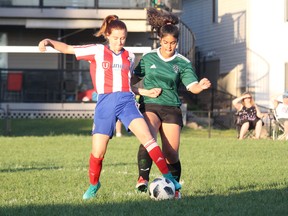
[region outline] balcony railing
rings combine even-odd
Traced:
[[[181,9],[182,0],[178,0],[174,1],[166,0],[160,0],[156,1],[156,5],[154,0],[67,0],[63,1],[55,0],[0,0],[0,7],[27,7],[52,8],[50,7],[57,8],[106,8],[104,9],[111,8],[116,8],[135,9],[140,8],[142,9],[148,7],[153,7],[158,5],[160,7],[171,7],[178,10]]]

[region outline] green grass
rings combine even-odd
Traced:
[[[110,141],[104,163],[101,178],[102,186],[94,200],[82,201],[82,196],[88,186],[88,163],[91,146],[91,120],[32,120],[12,120],[12,136],[0,136],[0,215],[88,215],[164,215],[228,215],[260,215],[288,215],[287,201],[288,197],[288,143],[284,141],[260,140],[248,140],[238,141],[235,137],[236,131],[219,131],[213,130],[209,140],[207,130],[197,131],[186,128],[182,132],[180,154],[182,166],[182,200],[156,201],[151,200],[147,194],[137,194],[134,190],[137,177],[137,156],[138,142],[134,136],[125,133],[123,138],[114,138]],[[151,177],[152,179],[160,175],[157,168],[153,166]]]

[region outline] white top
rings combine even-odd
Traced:
[[[283,118],[287,118],[288,120],[288,105],[286,105],[280,102],[276,108],[275,111],[276,109],[277,118],[279,119]]]

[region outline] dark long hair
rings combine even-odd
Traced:
[[[147,20],[149,24],[150,26],[151,24],[151,29],[152,33],[155,30],[158,36],[161,38],[167,35],[171,35],[177,39],[178,41],[179,35],[179,30],[177,26],[176,26],[179,22],[179,18],[175,15],[172,13],[166,11],[160,10],[155,9],[157,8],[148,8],[147,11]]]

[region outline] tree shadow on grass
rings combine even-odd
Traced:
[[[5,120],[1,119],[0,122],[0,136],[10,136],[14,137],[25,136],[48,136],[71,135],[91,135],[93,120],[91,119],[11,119],[10,125],[8,131],[6,125]],[[126,132],[123,125],[122,131],[124,136],[130,136],[131,133]]]
[[[86,202],[79,200],[79,204],[74,205],[64,204],[14,206],[4,207],[0,207],[0,215],[4,216],[25,215],[30,216],[34,215],[49,216],[60,215],[79,216],[83,215],[112,216],[143,216],[147,215],[156,216],[173,216],[182,215],[193,216],[191,215],[234,216],[242,215],[249,216],[264,216],[262,215],[277,216],[288,215],[287,201],[288,199],[288,191],[286,187],[285,189],[277,189],[247,192],[231,194],[226,196],[220,195],[214,195],[187,197],[184,196],[182,200],[155,201],[151,200],[135,201],[129,201],[122,203],[110,203],[100,204],[101,200],[101,196]]]
[[[14,137],[23,136],[48,136],[71,135],[91,135],[93,120],[91,119],[10,119],[10,128],[8,131],[6,125],[5,120],[1,119],[0,122],[0,136],[10,136]],[[209,138],[209,133],[208,129],[202,129],[196,130],[186,127],[182,127],[182,135],[188,134],[191,136],[196,136],[205,138]],[[223,136],[225,133],[225,137],[235,137],[235,133],[228,131],[222,130],[221,133]],[[128,133],[122,125],[122,132],[124,136],[130,136],[134,134]],[[214,134],[211,136],[220,136],[215,134]]]
[[[68,135],[91,135],[91,132],[93,120],[91,119],[10,119],[10,125],[8,129],[4,120],[0,121],[0,136],[11,136],[15,137],[20,136],[56,136],[65,134]]]

